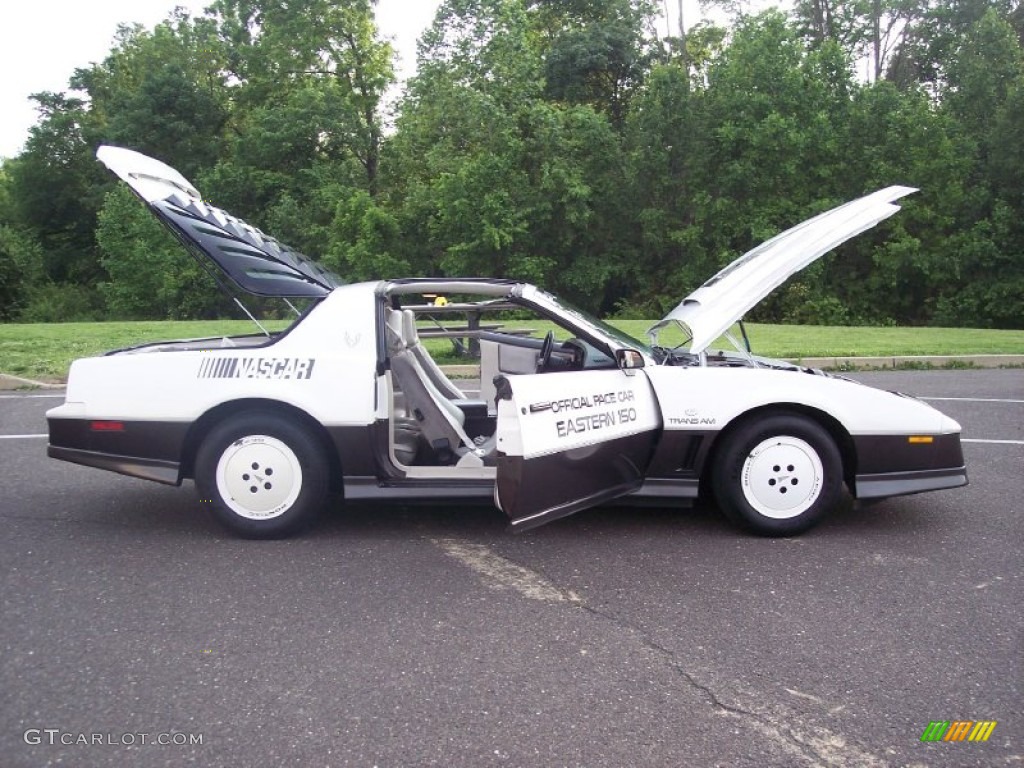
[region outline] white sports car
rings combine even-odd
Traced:
[[[101,146],[97,157],[129,186],[193,254],[244,293],[306,301],[307,307],[285,332],[146,344],[73,363],[64,404],[48,412],[50,457],[175,485],[193,477],[201,498],[231,530],[249,537],[283,537],[309,524],[334,493],[350,500],[413,501],[490,500],[508,515],[515,530],[524,530],[610,500],[684,506],[706,491],[729,518],[762,535],[792,535],[807,529],[838,503],[844,482],[854,498],[871,499],[966,485],[959,424],[921,401],[785,362],[757,357],[738,344],[734,353],[708,351],[752,306],[783,281],[834,247],[898,211],[895,201],[915,190],[891,186],[812,218],[742,256],[697,289],[649,331],[649,343],[634,339],[527,283],[496,279],[397,279],[347,285],[308,259],[245,223],[203,202],[198,191],[173,168],[131,150]],[[466,392],[449,380],[420,339],[446,337],[479,353],[479,391]],[[553,330],[533,338],[528,321],[537,318]]]

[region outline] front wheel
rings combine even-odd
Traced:
[[[728,518],[758,534],[769,536],[787,536],[799,534],[813,526],[839,502],[842,480],[842,461],[835,442],[823,427],[811,419],[793,414],[776,414],[742,425],[729,437],[713,469],[712,484],[716,500]]]
[[[324,504],[328,493],[328,462],[318,441],[298,425],[276,414],[243,413],[231,418],[215,427],[202,443],[196,458],[196,484],[202,499],[210,503],[217,519],[234,533],[249,538],[278,538],[292,534],[312,524]]]

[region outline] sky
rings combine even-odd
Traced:
[[[175,6],[183,6],[198,15],[210,0],[28,0],[24,2],[5,0],[0,15],[0,124],[0,157],[12,157],[20,152],[30,127],[35,124],[37,115],[28,95],[41,91],[64,91],[74,70],[102,60],[110,50],[118,23],[138,23],[150,28],[164,19]],[[382,34],[391,40],[397,52],[396,70],[401,78],[408,78],[415,70],[416,41],[432,20],[440,0],[377,0],[377,21]],[[687,20],[697,17],[696,0],[686,0]],[[665,4],[674,13],[678,3],[673,0]]]
[[[118,24],[138,22],[150,28],[166,18],[175,5],[185,7],[195,15],[199,15],[210,0],[34,0],[26,2],[6,0],[0,12],[0,120],[0,157],[12,157],[20,152],[30,127],[35,124],[37,115],[28,95],[41,91],[64,91],[74,70],[102,60],[110,50]],[[378,0],[377,21],[383,35],[391,39],[399,55],[396,68],[400,76],[407,77],[414,72],[416,41],[432,20],[440,0]]]

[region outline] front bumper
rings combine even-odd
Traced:
[[[928,436],[931,442],[911,442],[909,435],[874,435],[853,437],[857,455],[857,468],[852,491],[857,499],[880,498],[960,487],[969,483],[960,440],[960,432]]]

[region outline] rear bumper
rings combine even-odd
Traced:
[[[181,459],[186,436],[190,425],[182,422],[152,422],[122,421],[118,429],[95,429],[96,422],[92,419],[55,417],[52,413],[48,416],[49,434],[48,457],[172,485],[181,483]]]

